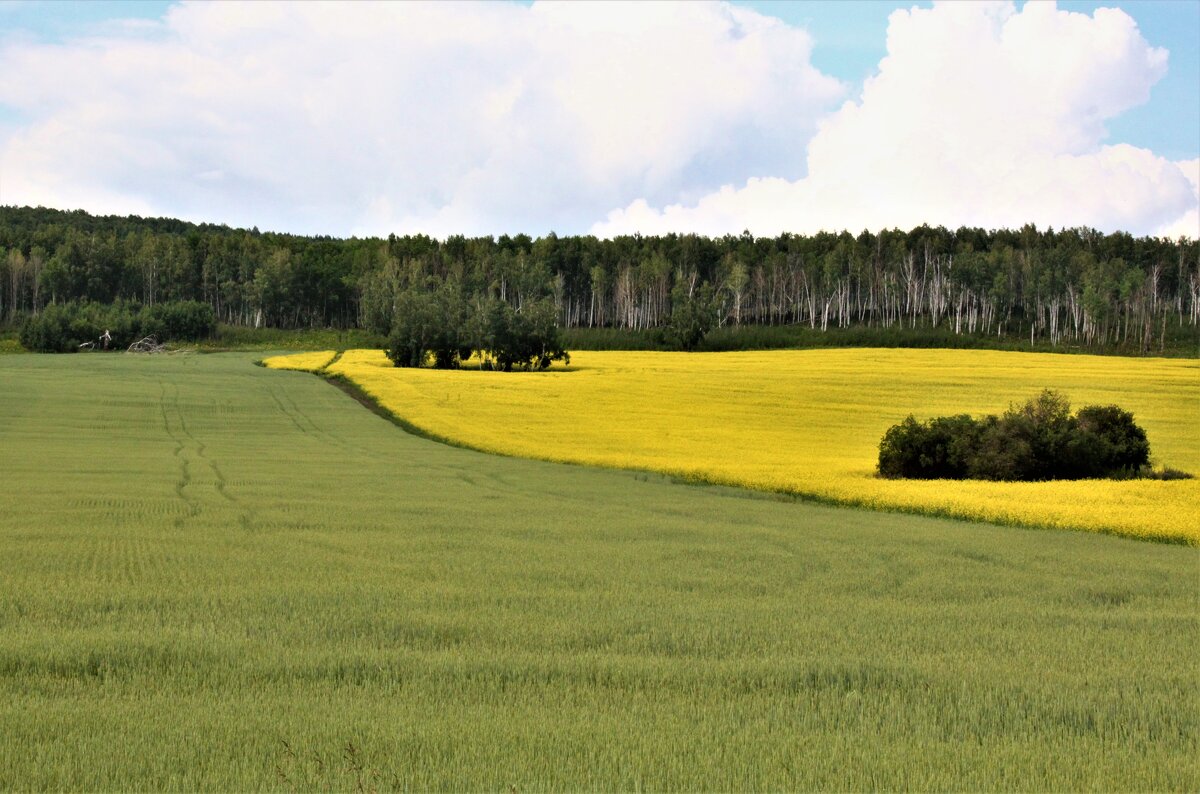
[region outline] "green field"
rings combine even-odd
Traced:
[[[148,357],[98,355],[0,356],[0,789],[893,789],[1197,790],[1200,786],[1200,550],[1082,533],[1042,531],[835,508],[672,482],[660,477],[490,456],[409,436],[316,377],[251,366],[258,353]]]

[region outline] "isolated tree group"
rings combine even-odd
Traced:
[[[392,313],[392,327],[388,339],[387,355],[397,367],[418,367],[428,365],[443,369],[457,368],[473,354],[479,356],[481,368],[508,371],[515,369],[547,369],[553,361],[569,361],[569,355],[563,346],[554,305],[549,298],[532,299],[516,308],[506,301],[483,296],[470,300],[464,296],[457,284],[447,281],[424,289],[410,289],[397,294]]]
[[[971,479],[1013,481],[1133,477],[1144,473],[1149,464],[1150,450],[1145,432],[1135,422],[1132,414],[1116,406],[1088,406],[1071,415],[1068,399],[1056,392],[1048,390],[1023,404],[1011,406],[1002,416],[990,415],[977,419],[965,414],[919,421],[911,415],[885,433],[879,448],[878,471],[882,477],[925,479]]]

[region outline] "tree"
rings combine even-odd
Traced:
[[[397,367],[421,367],[432,356],[434,368],[447,369],[460,367],[462,361],[470,357],[472,350],[470,319],[467,305],[455,284],[447,282],[434,290],[410,288],[401,293],[396,300],[395,316],[387,350],[388,356]]]
[[[7,315],[10,322],[14,320],[22,305],[29,268],[28,261],[19,249],[14,248],[9,251],[4,263],[8,282],[8,300]],[[0,311],[0,319],[4,313]]]
[[[679,282],[672,291],[672,310],[666,326],[661,335],[662,342],[670,348],[687,351],[694,351],[702,342],[712,328],[716,326],[719,318],[719,312],[712,288],[708,283],[692,289]]]
[[[901,423],[889,429],[880,443],[878,470],[881,476],[892,478],[941,479],[961,479],[967,477],[972,454],[978,443],[978,426],[969,415],[936,418],[925,423],[919,422],[911,414]]]
[[[1133,414],[1114,405],[1104,406],[1088,406],[1080,409],[1076,416],[1081,437],[1089,439],[1087,455],[1076,455],[1079,460],[1092,463],[1081,476],[1105,476],[1106,472],[1121,472],[1132,475],[1150,464],[1150,450],[1146,432],[1135,423]]]
[[[552,300],[546,299],[526,303],[517,311],[506,301],[494,299],[482,303],[478,311],[476,347],[480,352],[485,367],[510,372],[513,368],[534,369],[546,369],[555,361],[569,362],[570,358],[561,341],[557,318],[557,309]]]
[[[264,319],[270,324],[283,324],[291,292],[291,277],[293,272],[290,253],[287,249],[278,249],[272,253],[266,262],[257,271],[254,276],[252,293],[256,301],[258,310],[255,322],[256,328]]]
[[[710,322],[687,301],[703,297],[706,286],[715,292],[719,326],[725,323],[807,324],[811,329],[941,327],[951,334],[1015,337],[1033,344],[1103,346],[1118,344],[1133,353],[1165,348],[1172,337],[1185,345],[1200,324],[1200,242],[1103,234],[1089,228],[1055,231],[925,227],[858,235],[825,233],[758,238],[752,236],[572,237],[450,237],[443,243],[423,235],[345,240],[266,233],[164,219],[101,217],[36,208],[0,207],[0,315],[37,313],[46,302],[139,300],[148,306],[163,301],[198,300],[211,304],[221,321],[282,327],[359,325],[385,338],[391,331],[399,292],[454,281],[466,301],[500,298],[521,313],[527,305],[552,296],[562,325],[644,330],[661,345],[681,349],[699,348]],[[23,269],[7,262],[10,250],[26,257]]]

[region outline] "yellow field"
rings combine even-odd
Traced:
[[[335,356],[335,351],[326,351],[310,352],[270,357],[263,360],[263,365],[269,368],[278,369],[298,370],[312,372],[320,370],[329,364]]]
[[[381,351],[349,351],[328,370],[348,377],[403,420],[428,433],[483,450],[542,459],[657,471],[706,481],[794,493],[846,503],[1012,523],[1088,530],[1200,543],[1200,480],[1021,483],[881,480],[874,475],[878,442],[888,427],[913,412],[920,418],[958,413],[997,413],[1047,387],[1064,391],[1075,405],[1116,403],[1132,411],[1149,436],[1154,462],[1200,474],[1200,363],[1195,361],[980,351],[839,349],[698,354],[582,351],[572,355],[572,366],[539,373],[394,369]]]

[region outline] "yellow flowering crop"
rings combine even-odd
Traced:
[[[316,372],[326,367],[335,358],[335,351],[320,351],[270,357],[263,360],[263,365],[269,368]]]
[[[722,353],[576,352],[570,367],[541,372],[438,371],[394,368],[381,351],[349,351],[328,370],[348,377],[402,419],[428,433],[483,450],[549,460],[658,471],[686,478],[797,494],[844,503],[999,522],[1098,531],[1200,544],[1200,480],[1068,481],[1037,483],[885,480],[874,476],[879,440],[888,427],[912,413],[920,418],[961,413],[998,413],[1046,388],[1061,390],[1075,405],[1115,403],[1132,412],[1148,434],[1154,461],[1200,475],[1200,366],[1196,361],[982,351],[870,349]]]

